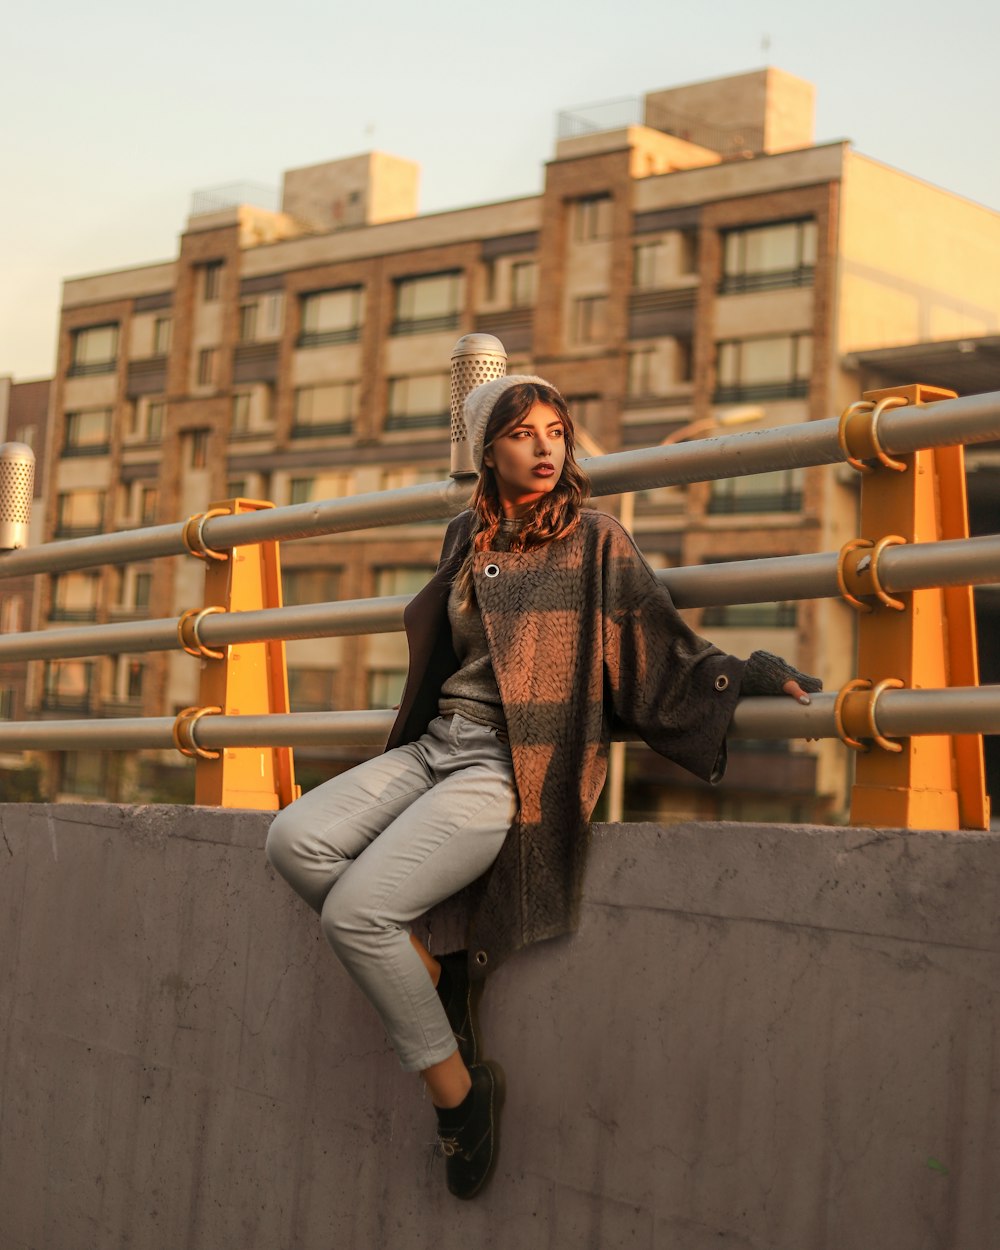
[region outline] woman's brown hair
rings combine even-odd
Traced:
[[[503,391],[487,421],[483,441],[484,453],[495,440],[503,437],[519,425],[536,404],[542,404],[556,413],[563,425],[566,456],[560,479],[551,492],[541,496],[525,524],[513,537],[510,550],[523,551],[566,537],[579,524],[579,512],[591,493],[589,480],[575,460],[575,428],[565,401],[554,387],[537,383],[522,383]],[[473,517],[469,551],[456,577],[456,589],[464,609],[475,603],[472,568],[474,552],[490,550],[504,515],[494,470],[484,462],[470,504]]]

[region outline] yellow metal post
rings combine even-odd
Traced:
[[[862,611],[859,617],[858,688],[901,686],[915,689],[978,684],[977,652],[971,587],[931,588],[890,596],[880,587],[877,558],[886,545],[968,537],[968,518],[962,446],[924,450],[894,460],[882,450],[875,427],[881,410],[903,404],[920,406],[953,396],[954,392],[918,385],[866,392],[862,404],[852,406],[842,424],[842,437],[855,467],[862,470],[860,541],[844,560],[842,588]],[[842,724],[846,738],[871,744],[858,756],[851,808],[851,823],[926,829],[988,828],[989,820],[981,736],[916,736],[891,745],[878,735],[872,696],[857,688],[842,696]]]
[[[186,650],[201,657],[200,706],[179,717],[175,737],[184,753],[197,755],[195,803],[215,806],[278,810],[298,796],[290,747],[241,747],[209,752],[198,747],[190,729],[198,716],[220,712],[231,716],[289,712],[289,702],[284,643],[280,640],[232,644],[217,652],[203,645],[197,634],[199,618],[212,611],[240,612],[282,606],[279,547],[276,541],[235,547],[228,553],[210,551],[200,540],[187,542],[192,553],[206,560],[205,607],[201,612],[184,613],[179,626],[179,637]],[[188,522],[187,535],[193,523],[213,514],[239,514],[274,507],[270,502],[239,498],[211,504],[207,513]]]

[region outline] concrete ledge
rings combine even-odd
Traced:
[[[1000,836],[730,824],[597,826],[579,934],[525,951],[491,979],[482,1014],[489,1053],[506,1066],[509,1089],[499,1170],[486,1194],[466,1205],[449,1199],[433,1146],[433,1118],[415,1079],[399,1071],[373,1014],[324,946],[314,918],[263,862],[268,814],[193,808],[0,804],[0,1018],[5,1023],[0,1071],[0,1246],[5,1250],[362,1250],[447,1250],[474,1247],[712,1250],[986,1250],[1000,1244],[997,1137]],[[454,905],[429,917],[437,949],[460,937],[462,918]]]

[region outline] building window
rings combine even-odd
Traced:
[[[633,289],[640,290],[655,289],[661,285],[661,273],[660,258],[663,250],[661,242],[638,244],[633,248]]]
[[[0,634],[11,634],[20,632],[22,620],[23,599],[21,595],[4,594],[0,600]]]
[[[4,687],[0,689],[0,720],[12,720],[15,716],[15,692],[13,688],[8,687]]]
[[[448,374],[434,374],[394,378],[389,380],[387,430],[447,427],[450,419],[450,378]]]
[[[261,336],[273,340],[281,335],[283,324],[284,298],[283,292],[275,292],[263,296],[258,302],[261,331]]]
[[[75,376],[113,372],[116,368],[118,345],[119,328],[116,322],[75,331],[72,336],[72,357],[69,373]]]
[[[609,194],[578,199],[572,203],[573,238],[579,242],[610,238],[611,233],[613,201]]]
[[[113,681],[114,698],[119,702],[136,703],[141,701],[144,665],[140,657],[120,655],[115,658]]]
[[[395,334],[403,334],[455,329],[459,325],[464,296],[464,275],[461,270],[397,280],[395,286],[395,314],[391,332]]]
[[[147,407],[146,436],[148,441],[153,442],[161,441],[166,408],[166,404],[162,401],[150,400]]]
[[[213,386],[216,382],[218,348],[204,348],[198,352],[197,382],[198,386]]]
[[[714,401],[720,403],[803,397],[807,395],[812,365],[812,340],[810,335],[785,335],[779,336],[722,342],[718,344],[717,386]]]
[[[189,469],[205,469],[208,464],[209,429],[205,428],[187,431],[184,436],[186,454],[185,459]]]
[[[703,611],[702,624],[703,628],[745,628],[749,629],[770,628],[797,628],[797,605],[793,601],[772,603],[710,606]]]
[[[65,710],[86,711],[90,708],[93,691],[94,662],[82,660],[61,660],[47,662],[44,669],[43,692],[43,707],[47,710]]]
[[[338,599],[341,569],[321,566],[282,569],[282,589],[283,603],[291,605],[332,602]]]
[[[712,514],[737,514],[779,512],[798,512],[802,505],[802,469],[793,468],[776,471],[749,475],[712,482],[708,511]]]
[[[814,277],[817,248],[817,226],[815,220],[798,220],[726,231],[723,236],[723,274],[719,289],[722,294],[811,285]]]
[[[699,238],[697,228],[687,228],[677,232],[679,249],[679,273],[687,275],[696,273],[698,269],[698,246]]]
[[[103,527],[103,492],[98,490],[79,490],[58,494],[57,501],[56,537],[66,537],[99,534]]]
[[[329,711],[335,707],[334,694],[337,673],[334,669],[289,667],[287,671],[290,709],[294,712]]]
[[[139,572],[134,575],[132,606],[139,609],[149,609],[152,583],[152,574],[148,572]]]
[[[112,411],[109,407],[92,410],[66,413],[62,453],[63,457],[106,454],[110,451]]]
[[[534,305],[536,299],[538,266],[534,261],[514,262],[511,267],[511,308],[518,308],[530,307]]]
[[[50,612],[50,620],[84,621],[96,619],[97,613],[100,583],[100,574],[92,572],[70,572],[57,575],[53,579],[52,606]]]
[[[233,394],[231,406],[231,429],[233,433],[246,433],[250,427],[252,392],[238,392]]]
[[[654,393],[653,372],[655,349],[648,348],[630,351],[628,355],[627,391],[628,397],[637,398],[648,397]]]
[[[435,565],[414,565],[412,566],[392,566],[380,567],[375,570],[374,590],[375,596],[413,595],[423,588],[434,574]]]
[[[129,438],[135,442],[161,442],[166,406],[162,399],[150,397],[141,397],[130,408]]]
[[[573,316],[573,330],[574,342],[578,344],[592,344],[605,342],[607,335],[608,299],[604,294],[577,298],[574,303]]]
[[[220,298],[224,261],[212,261],[200,266],[201,274],[201,280],[202,298],[204,302],[214,302]]]
[[[380,489],[388,491],[416,485],[443,481],[449,476],[449,465],[443,465],[420,467],[408,465],[382,469]]]
[[[674,382],[689,382],[693,380],[693,343],[691,337],[677,337],[674,341]]]
[[[483,262],[483,269],[484,289],[483,296],[486,303],[493,303],[497,297],[497,282],[498,266],[495,258],[489,258]]]
[[[355,415],[359,388],[355,381],[325,384],[302,388],[296,391],[292,437],[323,435],[350,434]]]
[[[312,347],[330,344],[353,342],[359,338],[364,306],[364,288],[355,286],[311,293],[303,296],[301,303],[301,327],[298,343],[299,347]]]
[[[227,480],[226,487],[226,496],[230,499],[247,497],[247,482],[245,478],[232,478]]]
[[[239,341],[243,343],[256,341],[257,334],[258,306],[256,302],[241,304],[239,312],[239,324],[238,333]]]
[[[29,447],[35,448],[36,426],[33,424],[26,424],[21,426],[14,431],[14,441],[20,442]]]
[[[158,504],[158,488],[143,486],[140,493],[140,525],[149,526],[155,524]]]
[[[566,396],[569,410],[576,426],[588,434],[600,428],[602,412],[602,401],[600,396],[594,395]],[[578,454],[590,454],[579,447]]]
[[[167,355],[170,351],[172,339],[172,317],[159,317],[154,320],[153,341],[153,349],[154,355]]]
[[[353,492],[353,473],[346,472],[329,472],[307,477],[291,478],[289,485],[289,504],[295,504],[347,497]]]
[[[59,790],[63,793],[96,798],[106,798],[107,765],[108,761],[105,752],[64,752],[61,757]]]
[[[393,708],[400,703],[406,676],[406,669],[370,670],[368,674],[368,704],[371,709],[380,709]]]
[[[126,666],[125,681],[125,697],[130,700],[137,700],[141,698],[144,667],[143,662],[131,657],[121,657]]]

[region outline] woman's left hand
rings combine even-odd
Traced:
[[[790,678],[782,687],[784,693],[794,698],[802,704],[807,705],[811,704],[811,697],[802,688],[796,680]]]

